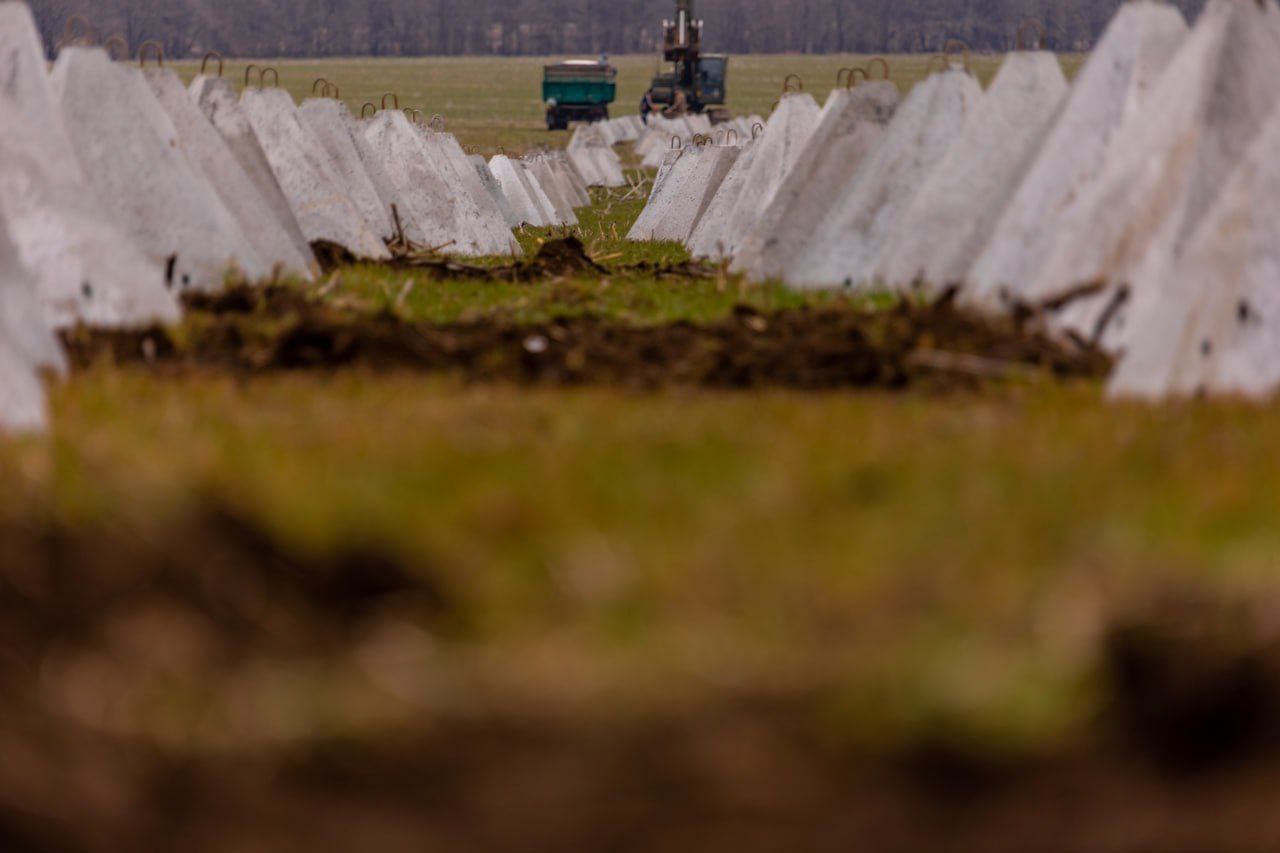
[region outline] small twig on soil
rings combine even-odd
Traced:
[[[395,301],[394,308],[395,313],[401,313],[403,310],[408,298],[414,289],[416,282],[412,277],[408,277],[405,281]]]
[[[318,289],[317,295],[323,298],[327,296],[341,286],[342,282],[342,277],[340,272],[334,272],[330,277],[327,282]]]
[[[408,247],[408,241],[406,237],[397,205],[393,203],[391,207],[394,222],[400,245],[406,248]]]
[[[968,375],[985,379],[1000,379],[1016,375],[1028,378],[1038,377],[1040,372],[1024,364],[987,358],[969,354],[955,353],[932,350],[916,350],[909,355],[908,361],[911,366],[937,370],[950,373]]]

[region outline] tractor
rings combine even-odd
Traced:
[[[657,109],[683,109],[691,113],[706,113],[713,123],[720,123],[731,118],[725,105],[727,98],[727,75],[729,59],[727,55],[702,53],[701,46],[704,22],[695,18],[694,0],[677,0],[676,19],[663,22],[664,37],[663,60],[671,64],[671,71],[661,71],[652,79],[649,101]]]

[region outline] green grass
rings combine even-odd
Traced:
[[[287,540],[317,551],[354,539],[376,542],[445,575],[465,606],[469,635],[434,651],[438,674],[457,703],[477,692],[578,707],[667,707],[724,691],[817,690],[833,738],[880,745],[952,728],[1000,748],[1050,744],[1095,718],[1101,632],[1110,618],[1165,587],[1189,583],[1243,599],[1269,586],[1280,549],[1280,410],[1207,404],[1153,408],[1109,406],[1096,386],[1040,384],[974,394],[631,392],[612,390],[525,390],[412,375],[167,376],[99,366],[54,387],[52,434],[0,446],[0,482],[7,514],[51,513],[72,522],[102,519],[150,532],[211,493],[246,509]],[[629,245],[619,238],[642,204],[615,190],[582,215],[580,234],[612,270],[605,278],[519,284],[429,280],[367,267],[344,270],[334,294],[394,302],[412,278],[403,309],[416,318],[444,322],[494,314],[532,320],[585,311],[640,322],[714,319],[742,300],[773,309],[821,300],[722,276],[662,279],[626,270],[638,262],[680,263],[686,254],[674,244]],[[281,63],[282,81],[297,93],[319,73],[338,81],[354,104],[384,89],[400,90],[403,103],[446,112],[466,143],[514,149],[563,140],[538,129],[537,59]],[[849,59],[757,56],[734,60],[734,106],[763,111],[787,72],[803,73],[814,89]],[[404,708],[379,691],[342,682],[346,699],[414,719],[421,707]],[[635,94],[648,60],[622,59],[624,98]],[[925,61],[893,59],[905,82]],[[521,235],[530,249],[547,233]]]

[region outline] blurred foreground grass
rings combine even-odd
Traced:
[[[1280,415],[1262,408],[1199,406],[1161,410],[1107,406],[1091,385],[1027,387],[983,395],[947,395],[561,391],[476,386],[412,375],[290,375],[245,379],[201,375],[174,382],[129,370],[94,369],[56,390],[54,435],[5,447],[0,455],[0,484],[26,511],[43,506],[72,526],[105,519],[147,531],[211,498],[238,507],[303,553],[323,553],[351,543],[372,543],[441,578],[458,602],[465,634],[438,648],[446,672],[477,665],[441,702],[464,705],[473,689],[558,705],[669,702],[710,690],[822,690],[839,736],[884,744],[952,730],[1006,748],[1049,743],[1093,718],[1100,636],[1111,619],[1156,591],[1191,584],[1225,595],[1250,596],[1271,587],[1280,538],[1273,511],[1280,501]]]

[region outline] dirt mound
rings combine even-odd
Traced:
[[[342,679],[343,663],[368,654],[370,636],[394,644],[408,622],[431,630],[434,667],[464,667],[478,638],[446,567],[410,562],[358,544],[327,554],[299,553],[233,510],[215,503],[177,521],[73,528],[49,521],[0,522],[0,691],[0,848],[17,853],[161,851],[240,851],[408,852],[422,850],[881,850],[1003,853],[1156,850],[1269,851],[1280,837],[1276,696],[1280,694],[1280,657],[1255,614],[1203,604],[1162,606],[1116,626],[1099,662],[1098,684],[1114,705],[1088,738],[1054,755],[996,756],[978,746],[940,740],[877,756],[841,748],[822,723],[820,695],[715,686],[703,701],[648,715],[581,716],[488,699],[392,726],[336,732],[320,716],[288,740],[227,740],[223,719],[207,709],[247,694],[253,725],[269,728],[280,688],[323,706],[326,696],[378,691]],[[217,743],[175,736],[156,723],[185,709]],[[165,693],[168,671],[207,691]]]
[[[405,369],[455,373],[472,380],[558,385],[592,384],[649,388],[676,386],[723,388],[903,388],[911,385],[970,386],[989,380],[1030,375],[1101,378],[1110,368],[1107,359],[1090,348],[1056,343],[1013,323],[992,322],[958,311],[948,299],[923,308],[904,301],[894,310],[869,312],[848,305],[764,314],[744,305],[718,323],[639,326],[591,317],[567,318],[548,323],[524,324],[496,318],[440,326],[405,321],[391,312],[363,313],[317,300],[294,288],[274,287],[257,290],[233,289],[218,295],[192,298],[187,322],[178,332],[161,328],[125,333],[76,330],[65,337],[73,363],[83,366],[103,357],[119,363],[142,361],[162,367],[253,371],[344,368]]]

